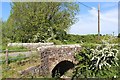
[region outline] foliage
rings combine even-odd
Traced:
[[[120,38],[120,32],[118,35],[118,38]]]
[[[0,50],[2,47],[2,34],[1,36],[2,32],[2,19],[0,17]],[[0,74],[0,76],[1,76],[1,75]]]
[[[8,66],[5,65],[7,64],[2,64],[2,68],[3,66],[2,71],[2,78],[31,78],[31,76],[26,74],[25,76],[21,75],[20,74],[19,72],[24,70],[32,66],[39,65],[40,63],[40,59],[38,55],[35,54],[37,53],[31,53],[33,54],[29,57],[25,58],[20,58],[22,59],[21,60],[17,60],[13,62],[10,62]],[[35,74],[34,78],[36,75],[38,79],[39,78],[43,77],[37,74]],[[19,55],[19,56],[18,59],[20,59],[19,57],[25,57],[23,55]],[[17,58],[17,57],[13,57],[16,58]]]
[[[78,62],[79,60],[79,62],[75,67],[74,74],[72,78],[74,79],[77,78],[82,78],[90,76],[89,75],[88,76],[89,72],[88,68],[90,63],[90,57],[89,59],[90,55],[89,57],[90,53],[89,50],[88,50],[84,48],[84,50],[83,48],[81,52],[76,54],[75,57]]]
[[[80,62],[77,64],[75,69],[73,78],[82,78],[80,77],[85,78],[85,77],[87,78],[92,77],[107,78],[111,78],[115,76],[117,76],[118,72],[117,73],[118,64],[117,62],[118,58],[117,59],[118,50],[113,48],[115,47],[111,46],[113,45],[108,44],[101,44],[103,45],[98,45],[95,49],[91,49],[89,48],[83,47],[83,50],[82,50],[77,54],[76,55],[77,62],[78,61]]]
[[[119,59],[117,58],[118,50],[111,47],[113,46],[107,45],[102,45],[104,46],[99,46],[94,50],[93,48],[91,51],[92,56],[93,56],[91,60],[92,64],[91,62],[90,69],[95,72],[97,77],[100,77],[102,75],[103,78],[103,73],[105,77],[112,77],[116,76],[117,72],[116,74],[116,69],[118,69],[114,67],[118,66],[117,60]]]
[[[90,49],[94,48],[93,49],[97,47],[97,44],[93,43],[82,43],[81,46],[86,48]]]
[[[120,38],[110,35],[112,36],[107,35],[104,37],[104,41],[105,40],[109,43],[114,44],[118,44],[118,39]]]
[[[120,54],[118,54],[118,60],[119,58],[118,63],[119,64],[118,71],[118,75],[120,78]]]
[[[96,44],[100,44],[103,42],[101,40],[106,40],[110,43],[113,44],[117,44],[118,42],[118,38],[110,35],[100,35],[100,39],[99,41],[98,39],[98,35],[96,34],[82,35],[81,35],[67,34],[64,38],[64,35],[62,41],[64,44],[75,43],[87,43],[85,44],[91,43],[89,44],[93,43]],[[61,35],[61,37],[62,37],[62,36]]]
[[[6,46],[8,42],[13,42],[11,40],[13,38],[13,35],[15,35],[13,32],[15,32],[13,31],[13,27],[9,26],[9,24],[6,21],[2,21],[2,44],[3,46]],[[9,26],[9,27],[8,27]]]
[[[62,40],[66,40],[61,42],[67,43],[65,42],[69,42],[73,43],[71,42],[78,43],[100,43],[100,40],[99,42],[97,34],[93,35],[95,34],[91,35],[93,34],[89,35],[79,35],[67,34],[65,38]],[[99,36],[102,38],[104,36]]]
[[[118,65],[119,63],[118,71],[118,75],[120,78],[120,45],[119,45],[115,47],[119,50],[118,53],[119,51],[118,58]],[[118,42],[118,44],[119,44],[119,43]]]
[[[53,39],[55,40],[50,40],[50,42],[52,42],[56,45],[61,45],[63,43],[59,40],[57,40]]]
[[[50,40],[60,38],[62,38],[57,36],[62,35],[61,33],[66,32],[66,31],[69,27],[70,26],[74,23],[75,23],[76,19],[75,16],[78,11],[79,8],[77,3],[71,2],[72,3],[52,2],[48,2],[50,3],[44,2],[25,2],[24,3],[18,2],[13,2],[12,4],[11,2],[12,11],[11,9],[11,14],[7,22],[7,23],[12,29],[12,33],[8,35],[12,36],[9,38],[14,42],[18,41],[19,42],[47,42],[49,38]]]
[[[112,47],[108,45],[103,45],[106,47],[102,48],[103,47],[99,46],[94,50],[95,49],[91,49],[92,53],[94,57],[92,59],[93,61],[96,57],[97,58],[99,59],[97,59],[99,64],[99,62],[103,62],[106,64],[112,63],[110,64],[114,63],[112,62],[117,62],[115,61],[111,62],[110,59],[115,58],[115,60],[117,60],[117,58],[118,50],[116,49],[112,49]],[[103,58],[107,59],[108,60],[106,61],[110,63],[107,63],[103,61],[99,61],[103,59],[104,60]],[[104,54],[103,55],[103,53],[104,53]],[[100,60],[99,58],[100,57]],[[116,64],[117,63],[115,63],[115,64]],[[97,65],[98,67],[98,64]],[[102,64],[101,63],[101,65],[102,65]],[[100,66],[99,65],[99,67],[100,67]]]

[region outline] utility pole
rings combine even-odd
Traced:
[[[113,35],[114,37],[114,33],[113,31]]]
[[[100,38],[100,4],[98,4],[98,41]]]

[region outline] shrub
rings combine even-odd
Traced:
[[[56,39],[49,41],[52,42],[56,45],[61,45],[63,43],[59,40],[54,40]]]
[[[101,77],[102,74],[102,78],[104,73],[104,77],[112,77],[116,76],[117,72],[116,74],[116,71],[113,70],[117,70],[112,68],[116,68],[114,67],[118,66],[117,60],[119,59],[117,58],[118,50],[111,47],[113,46],[107,45],[102,45],[104,46],[99,46],[95,49],[91,49],[92,58],[91,59],[91,64],[89,68],[91,70],[95,73],[96,73],[95,76],[100,77]]]
[[[90,43],[83,43],[82,46],[83,47],[91,49],[91,48],[95,48],[97,45],[98,44]]]
[[[118,50],[113,48],[115,47],[114,46],[109,44],[101,44],[103,45],[99,45],[95,48],[91,49],[87,47],[83,47],[83,51],[82,49],[79,53],[77,53],[75,57],[76,59],[79,63],[76,65],[74,73],[76,73],[73,76],[73,78],[79,78],[83,77],[81,78],[90,77],[97,77],[104,78],[102,77],[107,78],[111,78],[115,76],[119,76],[117,75],[118,73],[117,69],[118,67],[118,62],[117,64],[118,58],[117,59]]]

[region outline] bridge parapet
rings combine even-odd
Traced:
[[[40,43],[8,43],[7,46],[10,47],[16,46],[19,47],[25,47],[31,49],[35,49],[42,46],[47,46],[54,45],[54,43],[42,43],[38,42]]]

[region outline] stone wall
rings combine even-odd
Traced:
[[[21,47],[25,47],[31,49],[35,49],[42,46],[47,46],[54,45],[54,43],[8,43],[7,47],[8,46],[9,47],[16,46]]]
[[[41,71],[40,73],[41,69],[41,66],[39,65],[35,65],[37,66],[32,66],[27,68],[27,69],[20,71],[17,72],[22,76],[28,75],[31,74],[33,76],[37,74],[37,75],[41,75]]]

